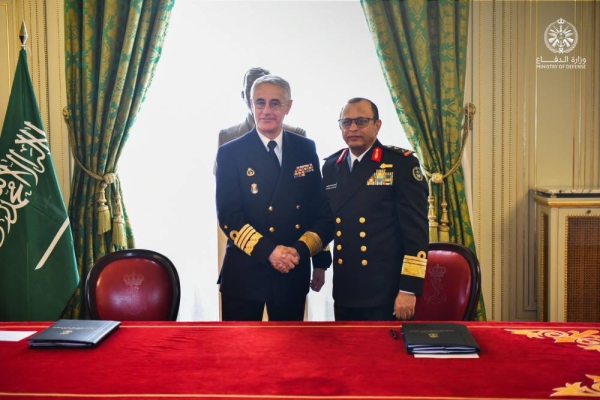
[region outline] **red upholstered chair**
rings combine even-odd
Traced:
[[[425,321],[444,321],[471,320],[475,318],[477,303],[480,295],[481,283],[480,267],[476,256],[471,250],[461,244],[445,242],[431,242],[429,248],[424,286],[422,294],[417,299],[414,320]]]
[[[97,261],[89,272],[85,285],[86,302],[92,319],[127,321],[175,321],[177,317],[180,303],[180,283],[177,271],[172,262],[165,256],[154,251],[142,249],[130,249],[109,253]]]

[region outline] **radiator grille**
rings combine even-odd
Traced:
[[[600,322],[600,216],[568,216],[566,220],[566,251],[565,276],[566,280],[565,295],[565,322]]]

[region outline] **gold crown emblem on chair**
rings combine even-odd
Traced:
[[[140,274],[136,274],[135,272],[130,273],[132,274],[124,275],[123,277],[123,281],[129,286],[134,286],[136,287],[141,285],[144,279],[144,276]]]
[[[446,272],[446,267],[441,266],[438,264],[435,265],[427,268],[427,270],[430,274],[432,276],[437,278],[441,278]]]

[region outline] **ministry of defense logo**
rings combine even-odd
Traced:
[[[572,24],[561,18],[547,26],[544,35],[544,40],[547,47],[553,53],[563,54],[571,52],[576,46],[578,42],[578,34],[576,29]]]

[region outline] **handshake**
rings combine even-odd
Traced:
[[[282,273],[287,273],[294,268],[299,262],[300,258],[298,253],[296,249],[282,245],[278,245],[273,251],[269,257],[269,261],[274,268],[278,271]]]

